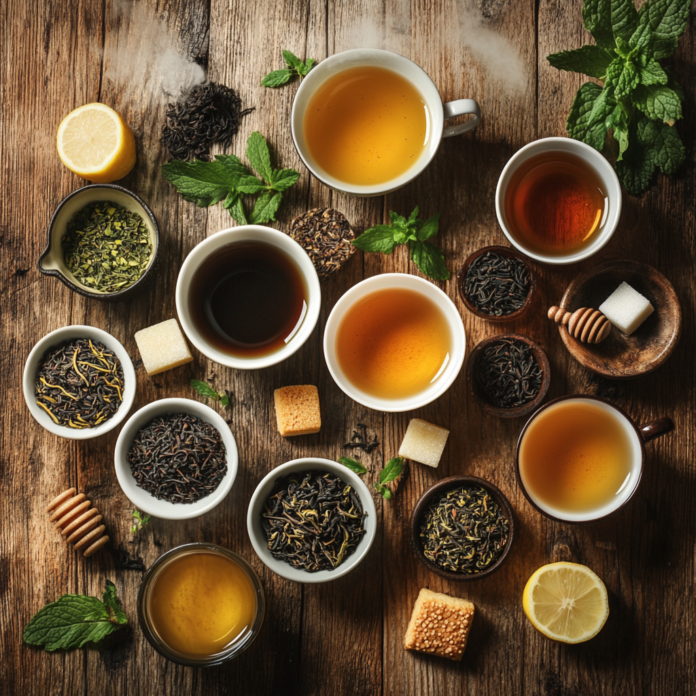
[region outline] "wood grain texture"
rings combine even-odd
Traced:
[[[300,182],[287,195],[275,226],[286,231],[293,216],[311,207],[336,206],[359,231],[386,218],[391,209],[406,215],[418,204],[423,215],[443,213],[438,238],[453,273],[475,249],[505,242],[493,210],[495,185],[505,163],[516,150],[535,138],[565,134],[564,121],[582,77],[550,68],[545,55],[589,41],[581,22],[581,0],[144,0],[77,0],[72,3],[11,0],[0,5],[0,295],[1,309],[0,474],[0,694],[190,694],[387,695],[492,694],[594,695],[691,694],[696,684],[693,502],[696,492],[693,458],[696,427],[693,348],[696,295],[693,276],[696,218],[693,206],[696,30],[691,25],[670,65],[687,91],[684,122],[678,125],[690,159],[679,178],[664,178],[640,200],[626,195],[620,229],[596,258],[568,268],[534,267],[539,276],[535,306],[519,321],[495,326],[466,312],[453,281],[438,284],[461,309],[470,350],[483,338],[505,332],[521,332],[543,345],[552,363],[550,398],[571,393],[597,394],[616,402],[640,422],[671,414],[678,430],[648,445],[648,460],[640,492],[619,515],[586,528],[549,522],[528,506],[515,481],[512,452],[523,422],[499,420],[482,412],[469,393],[463,372],[443,398],[411,414],[380,414],[352,402],[336,387],[325,366],[320,340],[328,314],[340,296],[361,279],[383,272],[419,273],[402,247],[389,256],[356,254],[342,270],[322,285],[324,303],[318,326],[304,347],[283,364],[253,373],[222,368],[194,351],[194,363],[150,379],[139,366],[136,409],[165,395],[197,398],[187,384],[196,376],[234,393],[231,409],[225,413],[240,450],[240,471],[230,496],[201,519],[178,523],[155,520],[135,540],[130,533],[130,505],[115,480],[112,457],[117,433],[81,443],[55,438],[31,420],[19,392],[24,362],[35,341],[50,331],[66,324],[87,323],[109,330],[137,358],[133,335],[139,329],[175,316],[174,289],[180,264],[196,243],[234,223],[220,206],[205,211],[183,201],[158,174],[167,154],[158,143],[166,101],[151,57],[167,48],[207,68],[210,78],[233,86],[255,111],[244,120],[230,150],[242,155],[247,136],[256,129],[268,137],[276,161],[301,172]],[[484,117],[476,132],[444,141],[427,172],[403,189],[384,198],[355,199],[328,190],[307,173],[292,145],[288,124],[296,84],[272,91],[259,86],[264,73],[281,66],[281,49],[320,60],[340,50],[371,45],[399,52],[423,66],[446,101],[469,96],[479,102]],[[359,457],[373,475],[396,453],[411,416],[451,428],[450,440],[437,471],[416,464],[391,503],[376,498],[380,527],[369,557],[351,575],[324,586],[299,586],[272,575],[254,555],[245,528],[246,505],[259,479],[281,462],[308,455],[338,458],[357,421],[366,423],[382,444],[372,455]],[[213,541],[243,554],[260,574],[267,598],[267,620],[258,641],[235,662],[208,670],[191,670],[164,661],[143,638],[137,623],[138,572],[118,570],[108,553],[85,559],[64,545],[43,512],[48,500],[71,485],[86,493],[103,514],[112,539],[151,564],[163,551],[189,541]],[[61,166],[53,146],[58,123],[70,110],[89,101],[104,101],[125,116],[137,135],[138,164],[122,183],[148,202],[159,222],[164,244],[158,282],[144,295],[115,306],[84,299],[35,269],[51,213],[62,197],[84,183]],[[630,382],[609,381],[584,369],[570,357],[544,309],[558,302],[574,275],[607,258],[633,258],[658,268],[674,285],[686,318],[681,342],[660,370]],[[491,479],[516,509],[517,539],[505,566],[489,578],[473,583],[450,582],[428,572],[409,548],[409,516],[419,496],[435,481],[459,473]],[[542,563],[570,559],[589,565],[607,583],[611,616],[597,639],[580,646],[558,645],[537,634],[522,614],[521,593],[527,579]],[[115,582],[131,622],[102,648],[50,655],[21,644],[22,627],[41,606],[67,592],[99,595],[107,578]],[[415,598],[422,586],[468,598],[478,607],[468,647],[461,665],[405,652],[401,643]],[[283,440],[275,430],[272,395],[277,386],[317,383],[325,421],[320,435]]]

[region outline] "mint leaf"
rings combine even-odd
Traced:
[[[636,107],[651,119],[662,121],[671,126],[682,116],[681,102],[677,93],[668,87],[663,85],[639,85],[633,96],[633,101]]]
[[[400,476],[404,467],[404,458],[399,456],[398,456],[389,460],[378,476],[378,482],[383,485],[392,481]]]
[[[409,217],[407,221],[405,221],[407,225],[415,224],[418,219],[419,213],[419,206],[416,206]],[[396,213],[389,213],[394,215],[404,221],[404,218],[400,216],[396,216]]]
[[[639,81],[639,73],[637,68],[633,62],[629,59],[624,59],[622,68],[615,82],[614,94],[614,98],[618,100],[626,98],[636,87]]]
[[[288,50],[283,50],[282,53],[284,59],[288,67],[298,69],[302,65],[302,61],[293,54],[293,53]]]
[[[217,401],[219,397],[217,392],[213,389],[206,383],[200,380],[192,379],[190,383],[193,388],[201,395],[207,398],[210,398]]]
[[[220,402],[223,407],[229,407],[230,405],[230,398],[228,394],[220,394]]]
[[[406,218],[391,210],[389,214],[392,225],[401,225],[407,227],[409,223],[413,223],[417,217],[419,209],[417,205],[407,222]]]
[[[272,88],[281,86],[289,82],[293,74],[291,70],[287,69],[280,69],[267,74],[261,81],[261,86]]]
[[[273,190],[282,192],[288,189],[296,183],[299,178],[299,172],[293,169],[273,170],[269,183],[273,189]]]
[[[602,149],[604,145],[608,128],[606,121],[607,117],[612,113],[615,103],[610,95],[611,90],[609,86],[603,89],[595,83],[584,83],[577,93],[567,120],[567,126],[568,134],[574,139],[583,141],[598,150]]]
[[[185,200],[196,203],[199,207],[205,207],[216,204],[227,196],[229,191],[235,187],[237,177],[219,160],[208,162],[196,161],[188,162],[173,160],[169,163],[162,165],[161,170],[163,177],[176,188]]]
[[[653,85],[658,84],[663,85],[668,83],[669,79],[667,74],[656,60],[651,59],[646,66],[639,69],[639,80],[642,85]],[[683,101],[683,95],[679,98]]]
[[[631,46],[637,47],[650,48],[654,58],[658,60],[670,56],[676,48],[679,37],[685,31],[690,11],[690,0],[648,0],[639,11],[637,29],[630,39]]]
[[[687,159],[685,148],[677,131],[674,127],[641,117],[637,125],[638,137],[642,145],[652,151],[654,164],[666,175],[675,175]]]
[[[604,48],[613,48],[615,44],[614,40],[616,36],[626,40],[635,32],[638,20],[638,15],[632,0],[585,0],[582,13],[586,29],[593,35],[597,44]]]
[[[252,211],[249,219],[252,224],[260,224],[271,221],[275,221],[275,215],[282,199],[282,194],[278,192],[267,191],[258,198]]]
[[[450,272],[446,264],[443,251],[431,243],[426,241],[411,241],[409,244],[411,258],[424,275],[435,280],[446,280],[450,278]]]
[[[398,245],[404,244],[411,240],[417,240],[417,231],[414,229],[415,225],[409,226],[398,223],[392,225],[393,236],[396,243]]]
[[[236,176],[248,174],[247,169],[238,157],[234,155],[215,155],[215,162],[222,166],[228,176],[230,181],[236,181]]]
[[[361,463],[354,459],[347,457],[343,456],[338,459],[339,463],[345,466],[356,474],[361,475],[367,473],[367,470]]]
[[[238,224],[243,225],[249,224],[244,210],[243,203],[240,196],[236,195],[234,200],[230,206],[225,205],[229,212],[231,216]]]
[[[311,70],[314,66],[316,62],[315,60],[310,58],[304,63],[302,63],[298,69],[300,76],[303,77],[307,75]]]
[[[79,648],[90,642],[98,642],[127,623],[127,618],[121,608],[113,583],[107,581],[103,602],[94,597],[70,594],[64,595],[54,602],[46,605],[33,616],[23,633],[24,642],[31,645],[41,646],[48,651]]]
[[[379,483],[373,482],[374,487],[380,495],[382,495],[385,500],[392,500],[392,494],[390,490],[385,486]]]
[[[682,103],[685,99],[685,95],[681,86],[676,80],[675,76],[668,68],[664,68],[664,72],[665,72],[668,78],[667,84],[677,95]]]
[[[363,251],[370,252],[379,252],[387,254],[391,254],[396,245],[393,229],[387,225],[378,225],[368,229],[351,242],[352,244]]]
[[[259,132],[255,131],[249,136],[247,143],[247,157],[254,170],[261,175],[266,182],[270,181],[272,170],[270,160],[270,154],[266,140]]]
[[[267,185],[256,177],[250,174],[246,174],[239,177],[237,183],[236,190],[242,194],[252,195],[268,189]]]
[[[440,212],[424,222],[417,233],[417,239],[423,241],[427,240],[439,232],[439,226]]]
[[[607,68],[614,58],[614,54],[610,51],[594,45],[586,45],[578,49],[560,52],[547,56],[547,60],[552,66],[565,71],[581,73],[599,79],[603,79],[606,73]]]

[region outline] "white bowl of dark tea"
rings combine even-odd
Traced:
[[[499,179],[496,192],[496,212],[499,223],[509,241],[519,250],[533,259],[550,264],[565,264],[576,263],[593,255],[606,245],[617,228],[622,206],[622,194],[618,177],[609,162],[597,151],[585,143],[568,138],[553,137],[532,142],[519,150],[508,162]]]
[[[370,491],[358,475],[337,462],[325,459],[311,457],[291,461],[280,465],[267,474],[257,486],[248,507],[247,528],[254,550],[265,565],[280,576],[295,582],[315,584],[332,581],[350,572],[365,558],[375,538],[377,526],[376,508]],[[307,526],[303,520],[315,520]]]
[[[671,431],[675,426],[670,418],[662,418],[639,426],[620,408],[600,398],[580,395],[561,397],[541,407],[531,418],[522,431],[517,445],[516,466],[518,481],[527,500],[543,514],[552,519],[570,523],[592,522],[617,512],[634,496],[640,482],[646,457],[644,444]]]
[[[259,369],[281,362],[298,350],[312,333],[319,316],[321,293],[318,276],[309,257],[299,244],[283,233],[263,226],[247,225],[221,231],[197,245],[185,260],[178,277],[176,292],[177,311],[183,330],[198,350],[216,363],[239,369]]]
[[[375,410],[387,412],[402,412],[420,408],[442,395],[451,385],[461,370],[465,354],[466,340],[462,319],[456,307],[446,294],[432,283],[412,275],[395,273],[376,276],[358,283],[341,297],[328,317],[324,337],[324,354],[330,373],[340,388],[355,401]]]
[[[137,509],[159,518],[177,520],[195,518],[213,509],[227,496],[234,482],[238,466],[238,453],[235,439],[224,419],[209,406],[189,399],[171,398],[156,401],[140,409],[126,422],[117,439],[114,456],[117,478],[125,495]]]

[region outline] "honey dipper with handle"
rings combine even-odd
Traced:
[[[584,343],[600,343],[608,336],[611,330],[611,324],[604,314],[597,310],[590,308],[581,308],[572,313],[559,307],[553,306],[548,311],[548,318],[566,327],[572,337]]]

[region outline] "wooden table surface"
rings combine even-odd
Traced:
[[[544,56],[590,40],[581,25],[581,0],[350,0],[252,0],[43,1],[10,0],[1,6],[0,219],[1,374],[0,481],[0,691],[4,694],[303,694],[476,694],[622,695],[694,693],[696,665],[694,406],[694,97],[696,28],[693,21],[670,65],[687,91],[684,121],[679,126],[690,160],[680,178],[663,178],[641,199],[625,195],[623,218],[613,240],[596,258],[567,268],[538,267],[540,292],[529,318],[504,327],[476,319],[462,307],[453,282],[439,283],[461,310],[470,348],[486,336],[512,329],[530,336],[546,348],[552,364],[551,398],[570,393],[597,394],[616,402],[640,422],[670,414],[678,430],[650,445],[641,490],[619,515],[587,527],[552,523],[529,507],[515,481],[512,452],[523,422],[485,416],[469,395],[463,372],[443,398],[417,412],[391,415],[367,410],[343,395],[327,372],[321,348],[323,326],[338,297],[361,279],[385,272],[419,273],[402,247],[391,256],[359,254],[325,286],[320,324],[304,347],[283,364],[256,372],[228,370],[196,354],[193,364],[150,378],[140,365],[135,409],[165,396],[196,397],[188,382],[199,377],[232,391],[231,427],[240,449],[240,470],[232,492],[218,508],[199,519],[180,523],[155,520],[134,540],[130,532],[130,505],[114,477],[113,451],[118,429],[97,440],[77,442],[49,435],[29,415],[20,392],[23,365],[34,342],[50,331],[69,324],[91,324],[114,334],[136,360],[135,331],[175,316],[174,290],[180,264],[197,242],[234,224],[220,205],[205,211],[183,201],[158,173],[167,156],[159,141],[166,99],[161,86],[173,75],[178,85],[186,60],[196,59],[212,79],[234,87],[253,111],[229,150],[241,155],[249,132],[259,130],[271,143],[279,164],[300,170],[300,181],[285,198],[275,227],[286,231],[293,216],[311,207],[332,206],[344,212],[358,230],[385,220],[390,209],[407,215],[417,203],[425,215],[442,212],[439,242],[453,271],[478,247],[506,242],[495,218],[494,191],[501,170],[514,151],[536,138],[565,135],[564,121],[582,77],[551,69]],[[333,193],[309,175],[293,148],[288,120],[296,84],[272,91],[258,85],[265,72],[281,66],[281,48],[318,59],[361,45],[397,50],[421,65],[431,76],[445,101],[468,96],[480,102],[483,118],[477,131],[445,141],[426,173],[387,198],[357,199]],[[414,415],[452,430],[438,470],[413,464],[410,479],[390,503],[376,498],[379,521],[377,540],[365,561],[349,576],[318,586],[293,584],[269,572],[252,551],[246,530],[245,509],[257,482],[278,464],[305,455],[338,458],[357,421],[378,434],[382,446],[364,460],[374,473],[396,452],[409,421]],[[141,572],[117,570],[108,552],[87,560],[65,546],[43,512],[50,498],[74,485],[98,505],[114,541],[151,563],[165,550],[191,541],[215,542],[243,554],[259,572],[267,597],[267,619],[257,642],[235,662],[199,671],[169,663],[150,647],[137,624],[136,599]],[[53,145],[57,126],[70,109],[99,100],[125,116],[136,135],[139,162],[123,183],[151,205],[163,236],[163,259],[155,286],[137,299],[113,305],[85,299],[35,270],[50,215],[63,196],[85,183],[61,165]],[[614,382],[599,378],[574,362],[545,314],[575,275],[603,258],[634,258],[656,266],[671,280],[682,302],[686,322],[680,345],[662,369],[634,381]],[[409,515],[421,492],[440,478],[462,472],[490,479],[506,493],[516,510],[519,532],[509,559],[499,572],[479,582],[451,583],[428,572],[409,548]],[[610,616],[602,632],[589,643],[566,647],[536,633],[523,614],[520,595],[527,579],[540,565],[557,560],[575,560],[596,570],[609,590]],[[129,618],[129,627],[115,635],[108,648],[50,654],[21,644],[22,628],[39,608],[66,592],[100,595],[106,579],[114,580]],[[404,652],[402,640],[414,600],[422,586],[473,600],[477,613],[464,661],[456,663]],[[325,422],[319,435],[285,440],[275,430],[272,390],[297,383],[318,385]]]

